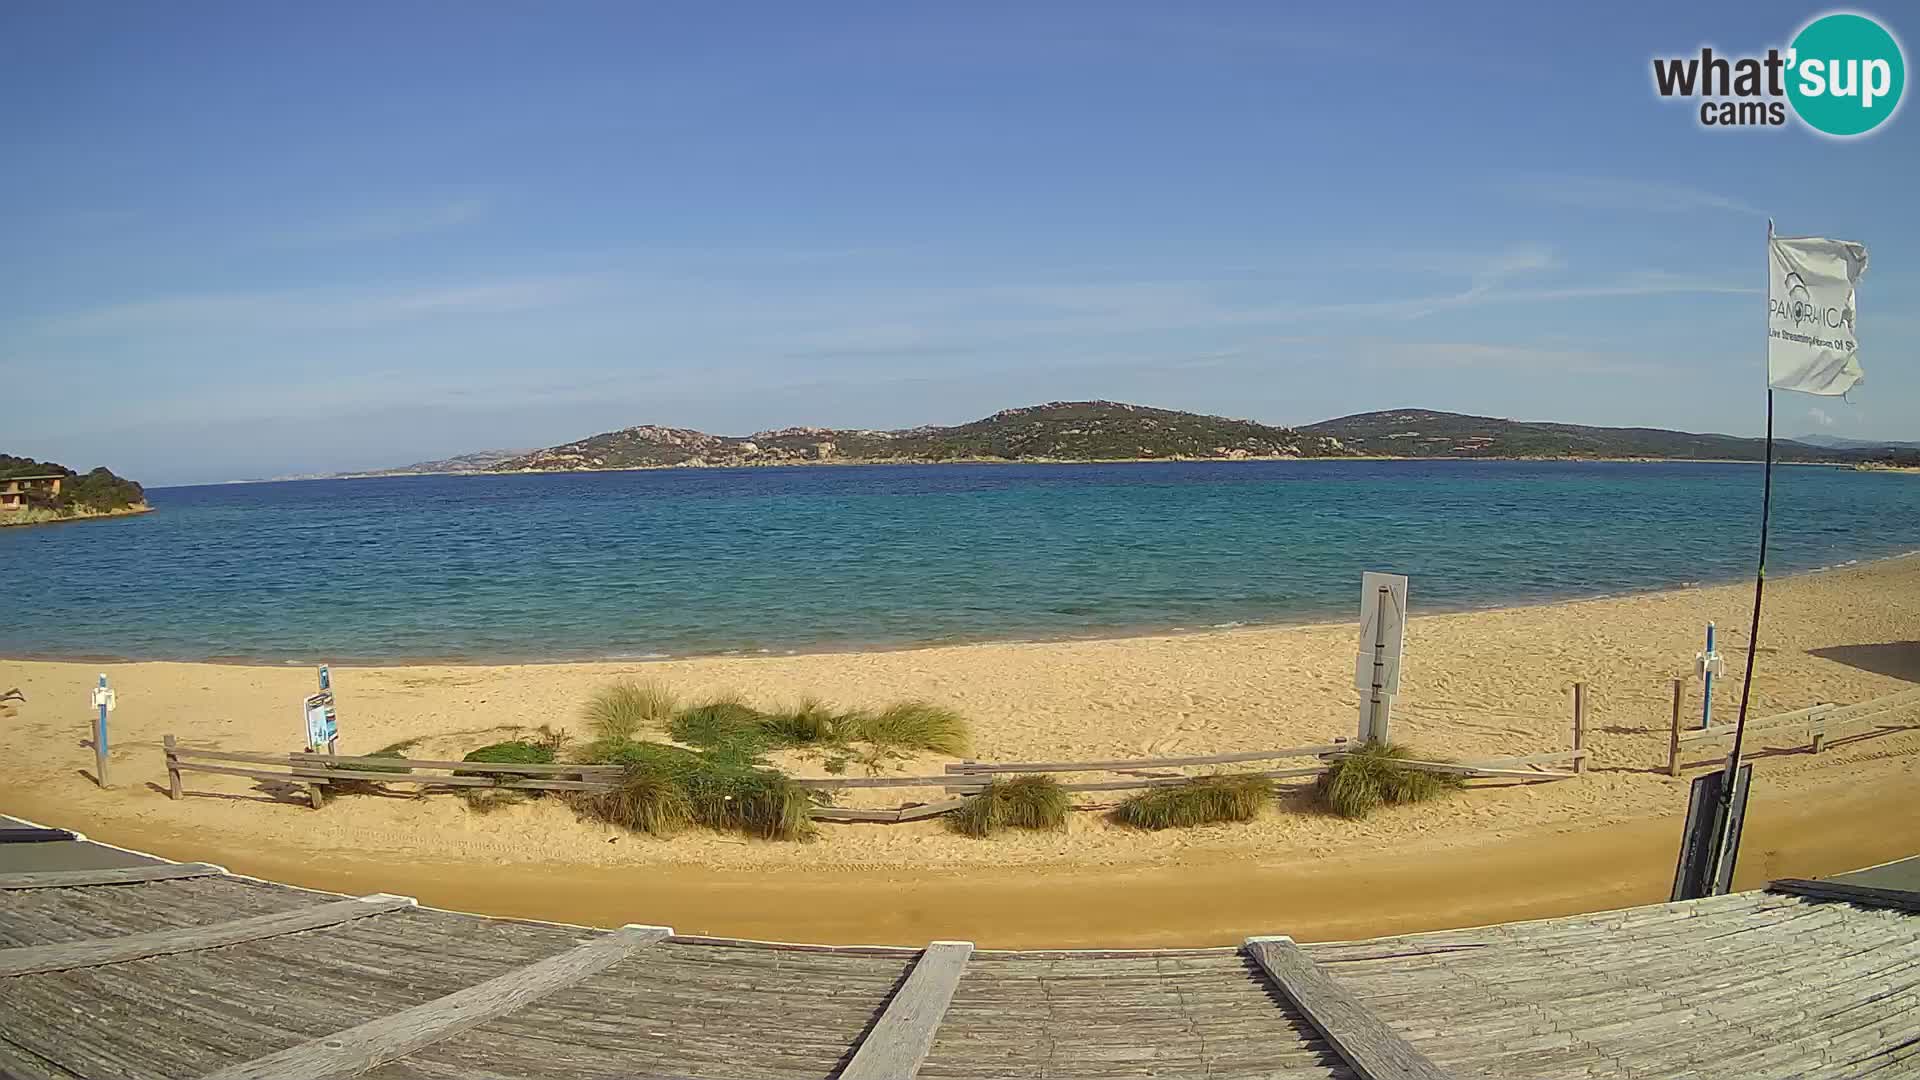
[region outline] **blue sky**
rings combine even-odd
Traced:
[[[1874,136],[1841,144],[1797,128],[1714,132],[1651,91],[1650,57],[1782,45],[1819,7],[1757,3],[1492,6],[1469,18],[1442,5],[1103,4],[4,5],[0,15],[0,450],[113,469],[157,485],[380,466],[486,448],[545,445],[649,421],[734,433],[796,423],[886,427],[955,422],[1036,400],[1105,397],[1293,424],[1379,407],[1420,406],[1523,418],[1758,433],[1764,404],[1764,227],[1862,240],[1872,251],[1859,309],[1867,382],[1847,400],[1782,397],[1780,431],[1920,439],[1919,118],[1910,106]]]

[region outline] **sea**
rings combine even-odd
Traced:
[[[376,478],[150,489],[151,515],[0,530],[0,656],[289,663],[546,661],[802,652],[997,640],[1058,639],[1356,618],[1363,570],[1409,574],[1412,612],[1474,609],[1752,579],[1757,550],[1763,470],[1751,464],[1307,460],[1266,462],[845,466]],[[1920,476],[1797,466],[1775,468],[1769,571],[1808,571],[1920,549]]]

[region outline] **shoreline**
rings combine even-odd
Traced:
[[[780,650],[739,648],[687,653],[603,654],[555,657],[509,655],[475,656],[416,654],[386,657],[251,659],[222,656],[182,657],[114,654],[0,653],[0,661],[120,665],[158,663],[273,670],[309,667],[322,663],[343,669],[429,667],[486,668],[509,666],[555,667],[572,665],[649,664],[718,659],[743,660],[914,652],[1005,645],[1061,645],[1323,628],[1349,625],[1350,620],[1330,612],[1324,617],[1232,622],[1200,627],[1156,626],[1100,628],[1083,635],[991,637],[943,641],[851,642],[839,647],[812,645]],[[1532,610],[1737,585],[1747,577],[1645,586],[1621,591],[1542,598],[1532,602],[1494,601],[1479,605],[1414,607],[1415,618]],[[1775,582],[1920,558],[1920,548],[1890,554],[1861,557],[1818,567],[1777,574],[1768,580]]]
[[[1763,459],[1623,457],[1498,456],[1494,455],[1455,456],[1331,455],[1308,457],[1288,455],[1252,455],[1244,457],[1152,457],[1085,459],[1025,458],[960,458],[937,461],[861,459],[773,461],[722,465],[681,463],[598,468],[494,470],[461,470],[442,472],[381,472],[214,481],[196,484],[149,485],[149,490],[160,490],[262,484],[435,477],[504,477],[669,471],[744,470],[797,467],[901,467],[971,465],[1014,466],[1086,466],[1140,464],[1217,464],[1331,462],[1429,462],[1448,461],[1591,464],[1694,464],[1763,465]],[[1861,463],[1855,460],[1775,461],[1774,467],[1857,468]],[[1920,471],[1892,467],[1884,471]]]
[[[44,525],[53,525],[100,519],[136,516],[154,512],[155,508],[149,504],[143,503],[135,506],[106,511],[88,510],[51,517],[27,519],[36,511],[17,511],[0,514],[0,528],[9,527],[23,528]]]
[[[168,798],[163,738],[197,749],[284,754],[305,745],[300,702],[315,689],[313,669],[160,663],[107,666],[120,706],[109,719],[113,788],[94,786],[84,701],[101,665],[0,660],[0,690],[20,686],[25,699],[0,706],[0,756],[10,763],[0,809],[148,850],[328,889],[413,892],[427,902],[500,914],[596,921],[622,916],[668,918],[726,935],[845,941],[973,934],[981,940],[1033,944],[1224,940],[1241,931],[1329,935],[1493,921],[1657,898],[1666,889],[1691,780],[1718,765],[1724,746],[1688,747],[1679,777],[1667,775],[1672,684],[1689,670],[1706,621],[1719,622],[1728,673],[1714,684],[1716,714],[1730,719],[1739,699],[1752,587],[1745,583],[1540,606],[1409,618],[1404,683],[1393,709],[1394,739],[1422,753],[1464,760],[1565,751],[1572,741],[1571,683],[1587,683],[1586,773],[1546,783],[1478,782],[1439,801],[1384,809],[1358,822],[1314,812],[1298,786],[1251,822],[1142,833],[1111,820],[1108,795],[1082,795],[1064,830],[966,838],[933,819],[900,824],[828,823],[815,843],[779,843],[696,829],[662,840],[577,818],[565,804],[544,799],[476,814],[457,796],[368,793],[312,808],[283,785],[225,775],[189,774],[181,800]],[[1322,744],[1355,731],[1354,627],[1347,623],[1059,643],[991,644],[882,652],[547,665],[332,668],[343,754],[407,742],[413,757],[441,761],[549,725],[591,739],[580,710],[598,689],[617,679],[656,679],[688,703],[734,691],[767,708],[812,696],[840,709],[922,698],[957,710],[973,728],[967,756],[983,761],[1088,761],[1237,753]],[[1748,735],[1756,795],[1742,874],[1808,876],[1920,851],[1920,609],[1897,598],[1920,595],[1920,556],[1780,578],[1770,584],[1751,699],[1753,717],[1900,695],[1901,709],[1839,731],[1814,755],[1805,726],[1772,726]],[[847,789],[839,806],[885,808],[940,798],[936,789]],[[939,776],[954,757],[930,754],[876,766],[880,775]],[[795,777],[824,773],[825,760],[784,751],[772,760]],[[1697,727],[1700,685],[1682,682],[1685,724]]]

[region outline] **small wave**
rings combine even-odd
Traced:
[[[1223,630],[1241,628],[1247,625],[1245,621],[1229,621],[1224,623],[1210,624],[1209,628]]]

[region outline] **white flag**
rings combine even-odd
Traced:
[[[1855,322],[1855,286],[1868,264],[1867,251],[1862,244],[1819,238],[1774,237],[1769,230],[1769,387],[1821,395],[1842,395],[1864,377],[1858,358]]]

